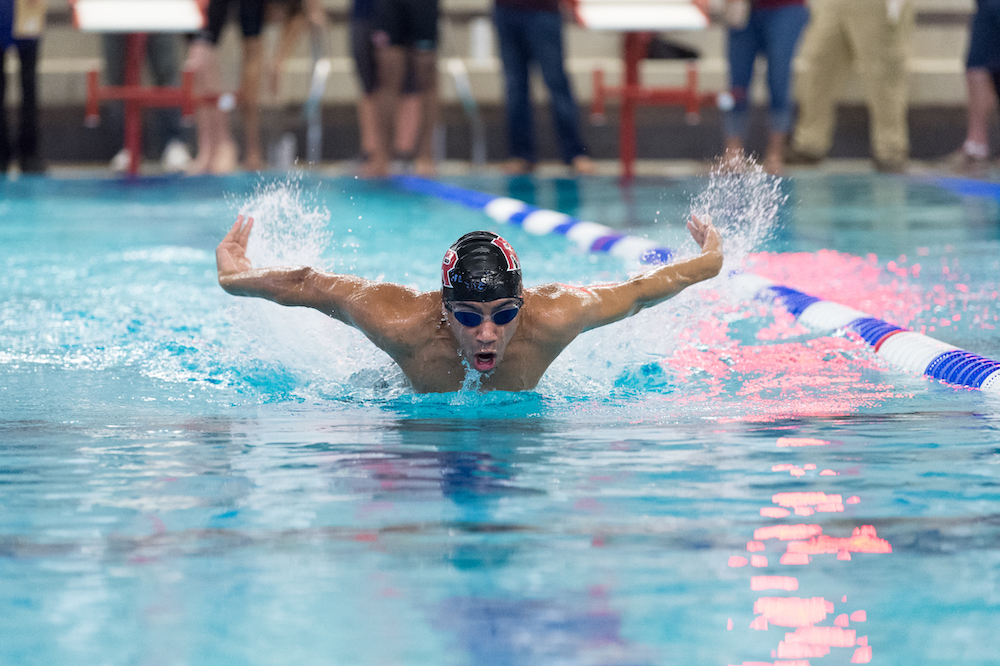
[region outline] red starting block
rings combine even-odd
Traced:
[[[688,0],[577,0],[575,10],[578,22],[585,27],[595,30],[615,30],[623,33],[623,80],[620,86],[605,86],[603,69],[594,70],[593,78],[592,117],[603,118],[606,99],[614,98],[620,99],[619,152],[623,178],[633,178],[637,147],[635,112],[638,105],[676,105],[685,107],[689,122],[698,122],[702,105],[716,103],[717,93],[699,93],[698,85],[697,53],[674,47],[675,54],[657,37],[657,32],[706,29],[709,18]],[[687,59],[686,85],[674,87],[645,87],[641,84],[639,71],[640,63],[651,56]]]
[[[180,87],[165,87],[145,86],[141,85],[141,68],[144,61],[147,34],[151,32],[198,32],[206,23],[205,0],[71,0],[74,24],[79,29],[86,32],[107,33],[126,33],[126,61],[125,84],[121,86],[102,86],[99,82],[99,71],[90,71],[87,76],[86,125],[94,127],[100,122],[99,105],[104,100],[120,100],[124,102],[124,144],[130,153],[130,163],[127,171],[131,176],[138,173],[142,149],[142,113],[146,108],[163,107],[180,107],[185,118],[192,118],[199,102],[193,94],[193,73],[186,71],[182,73],[182,81]]]

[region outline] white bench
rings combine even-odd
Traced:
[[[196,32],[204,27],[206,19],[204,6],[196,0],[73,0],[71,4],[75,26],[84,32],[113,33],[141,33],[158,32],[181,33]]]
[[[575,13],[580,24],[592,30],[606,30],[630,32],[658,32],[680,30],[700,30],[708,27],[708,17],[689,0],[576,0]]]

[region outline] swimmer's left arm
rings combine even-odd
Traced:
[[[587,330],[609,324],[635,314],[641,310],[667,300],[693,284],[715,277],[721,270],[723,263],[722,238],[709,219],[702,220],[693,215],[687,226],[694,239],[701,247],[701,253],[695,257],[655,268],[622,283],[590,287],[585,294],[578,295],[579,303],[579,323]]]

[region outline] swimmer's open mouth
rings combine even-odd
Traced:
[[[482,372],[487,372],[493,369],[496,364],[496,354],[491,352],[476,353],[473,358],[475,370]]]

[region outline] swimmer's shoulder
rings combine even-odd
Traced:
[[[597,297],[588,287],[570,285],[561,283],[549,283],[525,291],[525,312],[535,332],[556,339],[567,337],[575,337],[581,330],[584,322],[583,314]]]
[[[549,305],[561,302],[568,304],[575,302],[585,302],[596,297],[594,291],[588,287],[572,285],[561,283],[549,283],[525,291],[525,302],[532,306],[534,301],[541,305]]]
[[[372,282],[367,289],[354,295],[355,320],[365,332],[377,332],[381,335],[396,338],[418,335],[424,329],[428,329],[435,324],[441,315],[441,301],[440,292],[422,292],[406,286],[394,283]]]

